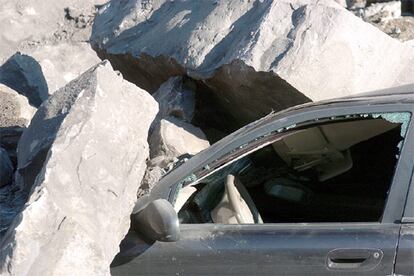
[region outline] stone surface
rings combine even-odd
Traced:
[[[195,92],[196,86],[194,82],[189,79],[185,79],[181,77],[171,77],[167,82],[163,83],[157,91],[153,95],[154,99],[158,102],[159,106],[159,112],[157,116],[159,118],[164,118],[168,116],[173,116],[182,120],[186,122],[191,122],[193,118],[195,109]]]
[[[20,139],[18,151],[18,174],[16,187],[20,187],[19,194],[29,193],[30,197],[20,214],[14,219],[1,244],[0,262],[3,275],[109,275],[109,266],[119,249],[119,244],[129,228],[129,217],[134,205],[139,184],[144,174],[148,152],[147,135],[150,125],[158,111],[157,104],[147,92],[126,81],[112,69],[108,62],[103,62],[60,89],[41,106],[35,115],[30,126]]]
[[[88,69],[101,61],[88,43],[80,42],[76,43],[70,42],[67,42],[56,45],[48,45],[22,53],[26,53],[32,57],[39,63],[46,81],[49,95],[80,75]]]
[[[8,155],[7,151],[0,147],[0,188],[11,183],[13,172],[13,167]]]
[[[26,127],[30,122],[33,116],[36,111],[36,109],[29,105],[27,98],[19,94],[15,91],[8,87],[0,83],[0,128],[11,127],[15,126]]]
[[[150,146],[150,155],[151,159],[147,162],[147,169],[138,191],[137,196],[140,197],[148,193],[157,182],[173,167],[175,163],[180,161],[180,159],[187,158],[198,153],[199,152],[210,146],[204,133],[201,129],[176,117],[168,116],[163,118],[161,117],[154,121],[148,141]],[[165,114],[160,106],[160,113]],[[166,105],[166,107],[170,107],[170,105]],[[167,84],[171,82],[168,80]]]
[[[24,129],[28,126],[33,115],[36,111],[36,109],[29,105],[27,98],[19,94],[10,88],[0,83],[0,147],[6,150],[14,165],[17,163],[16,154],[17,143]]]
[[[155,128],[149,139],[150,149],[150,154],[151,158],[159,156],[178,157],[184,154],[188,154],[193,155],[208,147],[209,143],[206,138],[202,130],[188,123],[182,121],[174,117],[169,117],[161,120]]]
[[[307,1],[303,0],[287,1],[163,1],[139,2],[132,1],[112,1],[100,10],[94,23],[91,41],[101,57],[107,57],[126,78],[153,92],[171,76],[186,74],[205,83],[216,93],[221,105],[229,108],[229,114],[238,119],[247,110],[250,104],[261,109],[251,108],[249,118],[240,118],[241,123],[255,119],[269,112],[311,100],[318,100],[349,95],[413,82],[414,52],[412,48],[393,39],[374,27],[358,18],[333,1]],[[263,91],[255,98],[256,89],[261,86]],[[269,80],[273,81],[272,87],[265,87]]]
[[[5,0],[0,0],[0,65],[17,51],[23,51],[48,45],[69,41],[83,42],[88,40],[90,35],[92,20],[96,11],[95,7],[104,4],[108,0],[94,0],[90,1],[68,0],[44,0],[40,1],[32,0],[17,0],[13,1]]]
[[[0,68],[0,83],[4,83],[11,87],[21,94],[25,95],[29,99],[30,104],[37,107],[55,91],[100,61],[96,54],[87,43],[77,42],[79,43],[69,43],[65,42],[57,45],[47,45],[37,48],[23,51],[22,53],[16,53],[5,62]]]

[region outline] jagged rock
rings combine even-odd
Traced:
[[[151,159],[158,156],[177,157],[186,154],[193,155],[210,146],[209,143],[201,129],[173,117],[169,117],[161,120],[155,128],[149,139],[150,149],[150,153]]]
[[[100,56],[109,58],[116,69],[120,70],[126,78],[153,92],[170,76],[186,74],[205,83],[215,92],[222,106],[227,107],[230,114],[237,119],[248,110],[249,118],[239,119],[244,123],[268,113],[272,108],[276,110],[311,100],[319,100],[353,94],[413,82],[414,50],[391,38],[369,24],[362,21],[333,1],[307,1],[303,0],[287,1],[155,1],[143,3],[131,0],[122,2],[112,1],[101,9],[95,19],[91,41]]]
[[[80,75],[88,69],[101,61],[88,43],[63,43],[53,46],[45,46],[26,53],[33,57],[40,65],[48,87],[48,93],[49,95]]]
[[[33,116],[36,111],[36,109],[29,105],[27,98],[19,94],[15,91],[8,87],[0,83],[0,128],[16,126],[25,127],[29,124]]]
[[[130,222],[129,217],[135,203],[138,186],[144,174],[148,152],[147,135],[150,125],[158,111],[157,104],[149,94],[126,81],[114,71],[108,62],[104,62],[89,70],[59,90],[45,102],[41,106],[33,118],[30,126],[24,133],[19,143],[18,154],[18,174],[17,181],[22,193],[30,192],[30,197],[23,210],[13,221],[0,246],[0,262],[3,275],[109,275],[109,266],[119,249],[119,243],[128,231]]]
[[[54,46],[48,45],[34,49],[15,54],[7,60],[5,64],[0,67],[0,83],[6,84],[27,97],[32,105],[37,107],[55,91],[78,76],[92,66],[100,62],[100,60],[96,54],[87,43],[62,43]]]
[[[48,87],[40,66],[36,60],[32,57],[18,52],[9,58],[0,68],[0,82],[10,87],[19,93],[27,97],[28,101],[32,106],[37,107],[45,100],[48,98]]]
[[[194,114],[195,106],[195,91],[196,87],[195,83],[188,79],[184,79],[181,77],[171,77],[167,82],[163,83],[157,91],[153,95],[154,99],[158,102],[159,106],[159,112],[157,116],[159,119],[164,118],[168,116],[173,116],[182,120],[190,123],[193,118]]]
[[[0,187],[2,187],[9,184],[11,181],[13,173],[13,167],[8,155],[7,151],[0,147]]]

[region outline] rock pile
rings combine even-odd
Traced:
[[[409,17],[401,16],[401,2],[350,0],[213,1],[126,0],[114,1],[43,0],[0,0],[0,144],[0,275],[109,275],[109,266],[129,228],[129,216],[137,198],[146,194],[167,171],[239,127],[272,112],[305,102],[349,95],[413,82],[414,44],[400,42],[410,39]],[[373,24],[386,31],[391,37],[375,28]]]

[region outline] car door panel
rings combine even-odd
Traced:
[[[278,225],[274,224],[258,225],[231,225],[193,224],[181,225],[181,239],[177,242],[168,243],[164,242],[157,242],[145,252],[128,263],[111,269],[112,275],[305,275],[388,275],[392,274],[395,251],[400,226],[393,224],[374,224],[294,224]],[[335,250],[343,253],[336,255],[336,260],[340,260],[340,266],[332,266],[329,258]]]

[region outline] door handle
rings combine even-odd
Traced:
[[[379,249],[353,249],[346,248],[342,249],[335,249],[329,252],[327,256],[327,264],[328,269],[335,270],[370,270],[376,267],[381,261],[383,257],[383,252]]]

